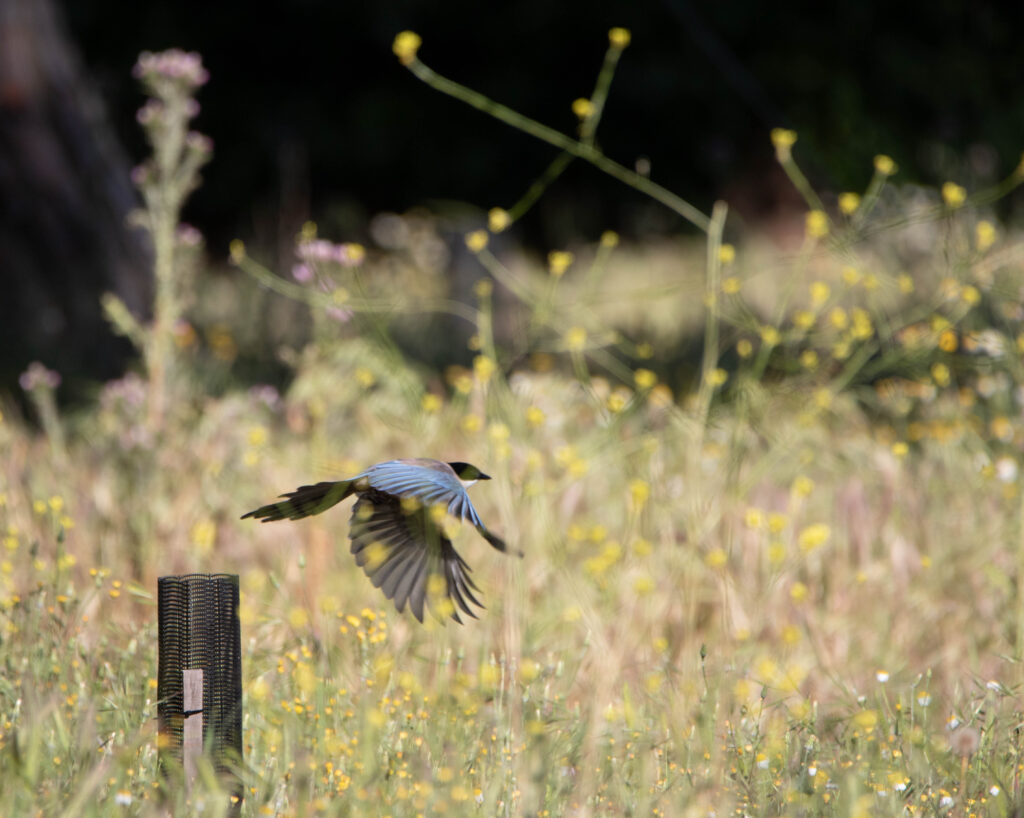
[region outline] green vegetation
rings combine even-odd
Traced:
[[[481,270],[472,305],[451,299],[444,276],[427,274],[414,256],[319,239],[310,224],[299,238],[291,279],[274,275],[235,244],[232,261],[251,275],[230,281],[234,311],[202,332],[186,320],[196,293],[225,287],[198,270],[198,234],[178,224],[180,207],[211,147],[187,130],[191,97],[205,75],[189,54],[146,56],[139,70],[153,98],[144,117],[155,157],[137,172],[156,253],[156,318],[142,326],[111,296],[109,318],[140,349],[140,372],[103,386],[94,407],[60,414],[52,374],[36,366],[22,380],[40,422],[33,428],[9,404],[0,423],[0,761],[5,810],[14,815],[157,815],[155,576],[201,570],[240,573],[245,682],[245,815],[775,815],[1012,815],[1022,796],[1019,692],[1024,684],[1024,568],[1020,464],[1024,333],[1020,240],[996,227],[984,207],[1024,179],[1020,167],[998,189],[971,194],[951,182],[934,191],[894,189],[895,162],[880,156],[865,191],[822,202],[793,161],[795,133],[772,134],[780,162],[809,203],[797,243],[783,252],[748,236],[732,245],[724,205],[706,216],[641,177],[619,174],[706,232],[706,239],[656,247],[623,247],[614,233],[550,255],[546,267],[491,250],[492,240],[543,193],[543,184],[465,238]],[[471,490],[480,515],[527,558],[506,560],[465,532],[456,543],[473,567],[488,610],[464,627],[416,622],[389,609],[348,555],[343,510],[295,524],[254,525],[239,514],[305,481],[348,475],[392,455],[471,460],[496,478]],[[224,387],[249,338],[270,332],[281,302],[257,284],[310,304],[311,342],[280,351],[293,376],[287,392]],[[428,312],[465,323],[473,362],[436,376],[409,362],[394,330]],[[577,157],[609,170],[593,136],[627,32],[613,30],[608,61],[575,139],[562,136],[560,167]],[[420,77],[457,96],[466,90],[419,69],[414,40],[398,38],[396,52]],[[213,816],[228,806],[215,781],[205,779],[195,799]],[[702,338],[689,369],[667,366],[691,338]],[[178,815],[197,811],[171,794]]]

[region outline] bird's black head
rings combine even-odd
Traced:
[[[491,479],[490,476],[485,474],[475,466],[464,462],[450,462],[449,465],[460,479],[464,481],[485,480]]]

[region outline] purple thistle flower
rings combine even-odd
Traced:
[[[19,383],[22,389],[29,392],[42,388],[55,389],[61,384],[61,375],[55,371],[50,370],[39,362],[32,362],[25,371],[19,377]]]

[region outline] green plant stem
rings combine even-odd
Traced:
[[[602,114],[616,66],[623,52],[621,48],[610,46],[606,52],[603,64],[590,99],[592,107],[591,113],[583,122],[581,128],[581,140],[584,144],[593,145],[596,132]]]
[[[701,377],[696,404],[695,418],[702,442],[714,389],[711,376],[718,363],[719,323],[719,312],[717,300],[719,296],[719,283],[721,275],[721,263],[720,252],[723,231],[728,209],[724,202],[719,201],[714,204],[707,240],[705,295],[707,306],[701,368]]]
[[[518,221],[536,202],[546,190],[564,171],[571,163],[575,157],[571,152],[563,151],[553,160],[541,175],[534,181],[523,195],[508,211],[512,222]]]
[[[811,209],[825,212],[824,206],[821,200],[799,167],[795,162],[791,155],[780,162],[785,172],[793,184]]]
[[[417,58],[407,66],[419,79],[435,89],[482,111],[505,123],[586,161],[615,178],[658,201],[704,232],[708,231],[710,224],[709,218],[679,196],[606,157],[595,147],[577,140],[491,100],[483,95],[436,73]]]

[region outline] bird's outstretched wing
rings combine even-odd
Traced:
[[[469,522],[491,546],[500,551],[524,556],[520,551],[509,552],[505,541],[491,533],[482,522],[465,489],[454,472],[420,467],[410,467],[410,463],[398,460],[377,464],[364,473],[372,487],[381,492],[398,497],[414,498],[425,506],[442,505],[447,508],[447,512],[457,519]]]
[[[300,487],[294,491],[281,495],[284,499],[261,507],[245,514],[241,519],[252,517],[257,518],[264,522],[286,519],[295,520],[320,513],[332,507],[350,495],[354,489],[354,480],[330,482],[330,481]]]
[[[469,576],[470,568],[453,547],[451,542],[434,522],[427,508],[404,506],[399,498],[378,491],[360,495],[353,509],[350,526],[351,551],[375,587],[380,588],[386,597],[393,600],[400,613],[408,604],[414,616],[422,623],[425,606],[442,618],[446,613],[461,624],[459,610],[476,619],[470,604],[483,607],[472,591],[480,592]]]

